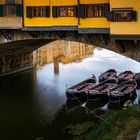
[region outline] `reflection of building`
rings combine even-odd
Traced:
[[[40,67],[46,64],[54,63],[54,71],[55,73],[59,73],[59,64],[60,62],[64,64],[66,64],[72,62],[78,62],[92,54],[93,54],[93,46],[75,42],[65,41],[55,41],[33,52],[33,55],[32,53],[28,53],[20,55],[14,56],[7,56],[0,58],[0,76],[9,74],[25,70],[33,67],[33,65],[36,65],[36,67]]]
[[[93,46],[91,45],[84,44],[82,43],[66,41],[55,41],[33,52],[34,56],[33,63],[38,67],[43,66],[45,64],[53,63],[55,59],[55,63],[58,58],[59,60],[59,62],[64,63],[62,64],[78,61],[80,61],[85,58],[92,54],[93,54]]]

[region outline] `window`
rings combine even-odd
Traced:
[[[52,15],[54,18],[61,17],[77,17],[78,15],[78,6],[76,5],[72,6],[53,6],[52,9]]]
[[[6,4],[15,4],[15,0],[6,0]]]
[[[121,11],[117,10],[115,11],[110,12],[112,13],[112,21],[123,22],[136,21],[137,16],[136,11],[130,10],[119,10]]]
[[[105,10],[105,5],[103,4],[99,4],[95,5],[86,5],[86,17],[104,17],[105,16],[105,12],[104,8]]]
[[[8,16],[13,17],[17,16],[18,17],[22,17],[22,9],[23,5],[21,4],[6,4],[4,5],[0,5],[0,17]]]
[[[32,17],[45,17],[46,10],[45,7],[33,7],[32,10],[32,15],[33,13]]]
[[[114,15],[114,19],[118,21],[130,21],[131,19],[131,13],[132,12],[128,11],[121,12],[123,11],[119,12],[115,12]]]
[[[43,7],[45,6],[39,6],[41,7],[35,6],[37,7],[27,7],[27,17],[31,17],[29,18],[34,17],[49,17],[50,15],[50,7],[49,6]]]
[[[12,5],[8,4],[10,5],[5,5],[5,16],[12,16],[16,15],[16,5],[10,4]]]
[[[74,7],[72,6],[69,7],[67,6],[63,7],[59,7],[58,13],[59,11],[58,15],[61,17],[73,17],[74,15]]]
[[[5,10],[5,16],[12,16],[16,15],[16,9],[15,0],[6,0],[5,3],[6,1]]]

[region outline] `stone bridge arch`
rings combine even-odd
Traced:
[[[74,41],[88,44],[96,46],[110,50],[126,56],[131,58],[139,62],[140,62],[140,41],[132,40],[113,40],[112,37],[111,39],[109,34],[78,34],[78,32],[74,31],[31,31],[13,30],[2,30],[0,33],[0,57],[12,55],[19,55],[23,53],[30,52],[31,52],[43,46],[44,45],[56,40],[63,40]]]

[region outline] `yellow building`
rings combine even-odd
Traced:
[[[23,30],[32,31],[75,31],[79,33],[98,34],[111,34],[111,37],[121,38],[126,36],[135,37],[140,35],[140,0],[38,0],[0,0],[0,29],[18,29],[22,27]],[[23,13],[23,23],[22,20],[22,11]],[[23,6],[22,4],[23,1]]]
[[[109,0],[81,0],[69,0],[71,1],[65,0],[42,0],[38,1],[28,0],[24,0],[24,29],[27,30],[44,30],[51,31],[58,30],[69,31],[67,30],[77,31],[80,33],[109,33],[109,29],[110,25],[107,16],[110,10],[109,9]]]
[[[110,11],[109,6],[109,0],[80,0],[79,7],[79,19],[80,17],[79,22],[79,30],[78,28],[79,33],[109,33],[110,24],[108,20],[108,15]]]
[[[116,37],[121,39],[122,37],[126,37],[130,36],[132,39],[133,35],[135,37],[139,35],[140,35],[140,4],[140,0],[110,0],[110,4],[112,17],[112,21],[110,23],[110,33],[112,37]]]
[[[27,29],[37,29],[38,26],[40,28],[38,29],[48,30],[52,30],[53,27],[53,30],[70,30],[72,29],[77,30],[77,22],[76,13],[74,12],[77,6],[77,0],[73,0],[69,1],[65,0],[57,0],[39,0],[41,1],[24,0],[24,24],[25,28],[28,27]]]

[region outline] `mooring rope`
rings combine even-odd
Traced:
[[[113,126],[103,118],[102,117],[98,115],[87,107],[85,106],[86,109],[92,114],[96,117],[105,122],[109,127],[113,128]],[[80,104],[79,106],[75,108],[75,109],[82,105],[83,104],[77,97],[73,95],[74,99],[75,97],[76,99]],[[72,112],[74,110],[73,108]]]

